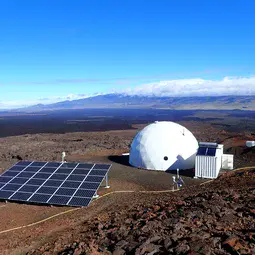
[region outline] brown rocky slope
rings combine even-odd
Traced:
[[[198,186],[187,187],[179,192],[147,196],[147,199],[139,200],[139,193],[133,201],[134,206],[127,210],[117,206],[104,217],[98,217],[77,226],[71,233],[63,233],[57,238],[35,250],[31,251],[27,254],[112,254],[116,255],[131,254],[191,254],[255,254],[255,168],[253,169],[226,173],[216,180],[210,183]]]

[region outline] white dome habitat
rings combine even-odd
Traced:
[[[153,123],[147,126],[136,135],[131,145],[129,159],[129,163],[134,167],[152,170],[161,170],[165,171],[167,170],[186,169],[195,168],[195,159],[198,147],[198,143],[196,139],[190,131],[184,127],[176,123],[172,122],[163,121]]]

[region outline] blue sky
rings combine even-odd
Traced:
[[[255,1],[216,0],[200,1],[194,0],[140,1],[85,0],[78,1],[50,0],[9,0],[0,2],[0,107],[11,106],[27,103],[41,102],[39,99],[61,100],[67,98],[70,94],[72,99],[79,95],[90,95],[96,93],[105,93],[110,91],[132,89],[141,86],[145,88],[144,84],[158,83],[165,80],[169,81],[181,79],[186,79],[189,86],[189,79],[196,78],[213,81],[222,81],[224,77],[254,77],[255,59]],[[254,78],[248,84],[250,92],[254,93],[255,89]]]

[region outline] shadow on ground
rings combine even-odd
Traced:
[[[123,165],[127,166],[131,166],[129,163],[129,157],[128,155],[126,156],[122,156],[124,155],[120,156],[113,155],[115,156],[109,156],[108,159],[113,162]]]
[[[195,175],[195,170],[193,169],[188,169],[186,170],[179,170],[179,174],[180,176],[184,176],[193,178]],[[175,175],[177,175],[177,170],[168,170],[165,172]]]
[[[129,156],[127,155],[123,155],[119,156],[115,155],[113,156],[109,156],[108,159],[113,162],[119,164],[127,166],[131,166],[132,167],[129,163]],[[193,169],[188,169],[186,170],[180,170],[179,172],[180,176],[192,177],[192,179],[195,175],[195,170]],[[171,173],[169,174],[177,175],[177,170],[167,170],[166,173]]]

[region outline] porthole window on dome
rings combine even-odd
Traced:
[[[166,157],[165,155],[164,160],[167,161],[168,159],[167,155]]]

